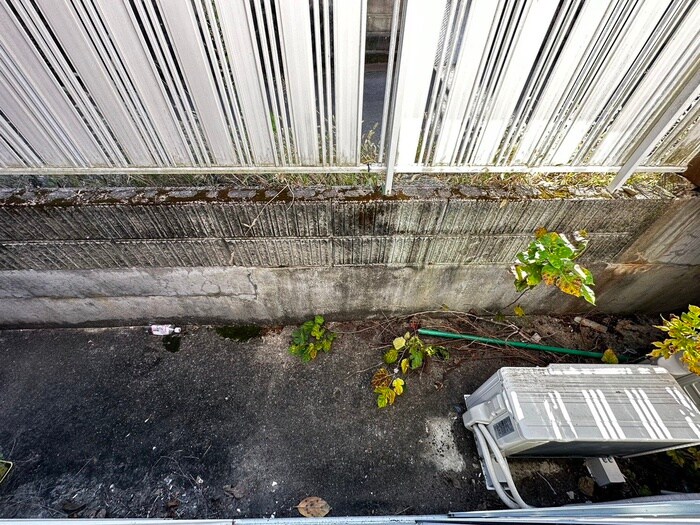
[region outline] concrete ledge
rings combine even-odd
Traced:
[[[357,267],[275,269],[242,267],[171,269],[135,269],[114,271],[0,272],[0,327],[141,325],[159,321],[188,323],[297,322],[318,312],[337,320],[408,313],[426,310],[440,310],[443,304],[454,310],[484,309],[496,311],[518,297],[512,285],[512,277],[505,266],[470,265],[466,266],[408,268],[367,266]],[[597,279],[598,311],[613,313],[659,313],[686,308],[691,297],[700,297],[700,266],[612,264],[592,266]],[[593,308],[580,299],[564,295],[556,289],[541,287],[526,294],[519,302],[528,313],[568,314],[589,311]],[[682,283],[682,293],[668,283]]]

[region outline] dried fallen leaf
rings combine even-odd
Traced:
[[[228,485],[223,485],[223,490],[226,495],[237,499],[241,499],[245,496],[246,492],[245,486],[241,481],[234,486]]]
[[[72,513],[76,513],[80,511],[86,507],[86,504],[68,500],[66,500],[62,505],[62,510],[67,513],[71,514]]]
[[[578,484],[579,490],[585,495],[592,498],[595,488],[595,482],[593,478],[587,476],[585,477],[581,477]]]
[[[301,514],[306,517],[324,517],[330,512],[331,508],[326,501],[318,497],[312,496],[313,497],[308,497],[301,501],[296,507]]]
[[[392,379],[391,374],[384,368],[380,368],[373,376],[371,381],[371,385],[374,389],[381,388],[386,388],[390,386]]]

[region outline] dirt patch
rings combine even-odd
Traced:
[[[592,333],[568,319],[531,317],[503,319],[446,313],[390,320],[330,324],[339,335],[332,351],[305,365],[287,351],[293,327],[262,330],[261,336],[242,341],[222,338],[213,327],[185,327],[177,353],[164,348],[162,339],[148,334],[146,328],[0,331],[0,422],[0,454],[16,463],[12,473],[0,487],[0,517],[166,517],[189,518],[297,516],[296,504],[308,496],[320,496],[332,506],[334,516],[442,513],[450,511],[503,508],[495,494],[486,492],[472,437],[459,418],[464,394],[471,392],[500,367],[539,365],[578,358],[456,341],[445,342],[452,354],[446,362],[433,361],[406,379],[406,391],[393,406],[379,411],[369,380],[381,364],[383,351],[395,336],[420,326],[527,340],[537,335],[547,344],[601,351],[610,346],[631,358],[649,350],[649,342],[658,336],[645,318],[594,318],[609,327],[608,334]],[[574,502],[588,499],[578,491],[578,480],[586,474],[582,461],[542,461],[512,460],[513,473],[526,500],[535,505],[559,505],[572,502],[566,492],[575,492]],[[622,466],[635,478],[623,488],[593,494],[597,500],[676,487],[698,488],[696,481],[677,469],[663,454],[650,459],[629,460]],[[650,481],[661,464],[670,474],[663,483]]]

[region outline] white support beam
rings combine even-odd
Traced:
[[[608,191],[613,192],[620,188],[634,172],[638,170],[639,166],[647,157],[653,148],[663,137],[668,130],[680,117],[684,109],[688,106],[692,99],[700,94],[700,64],[695,70],[679,93],[671,100],[656,122],[619,171],[609,186]]]
[[[48,176],[131,175],[232,175],[259,174],[332,174],[389,173],[389,166],[381,164],[368,165],[334,166],[222,166],[200,167],[183,166],[171,167],[105,167],[83,168],[47,167],[22,167],[0,168],[0,179],[4,176]],[[615,173],[621,170],[621,166],[525,166],[521,165],[501,166],[427,166],[415,165],[393,165],[392,174],[475,174],[526,173],[531,174],[554,173]],[[635,171],[639,173],[677,173],[685,171],[686,166],[639,166]]]

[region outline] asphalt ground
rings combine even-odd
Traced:
[[[168,517],[185,518],[299,516],[295,505],[308,496],[318,496],[330,503],[332,516],[361,515],[427,514],[504,507],[485,487],[472,436],[459,417],[464,394],[472,392],[501,366],[533,366],[546,357],[475,346],[453,348],[447,362],[434,361],[406,378],[406,390],[393,406],[378,410],[370,382],[386,348],[408,325],[364,321],[331,325],[339,334],[332,351],[305,365],[288,351],[293,327],[264,328],[260,335],[243,342],[223,337],[213,327],[186,327],[176,349],[144,328],[0,330],[0,454],[16,464],[9,478],[0,487],[0,517]],[[581,460],[511,460],[512,470],[524,498],[533,505],[544,506],[587,501],[578,484],[586,474]],[[636,463],[625,493],[611,494],[598,491],[593,500],[655,491],[655,479],[664,484],[682,479],[663,455],[664,464]],[[538,330],[550,343],[588,341],[575,327],[532,319],[529,330]],[[626,320],[625,333],[642,333]],[[590,333],[599,346],[611,344]],[[686,483],[675,490],[696,489]]]

